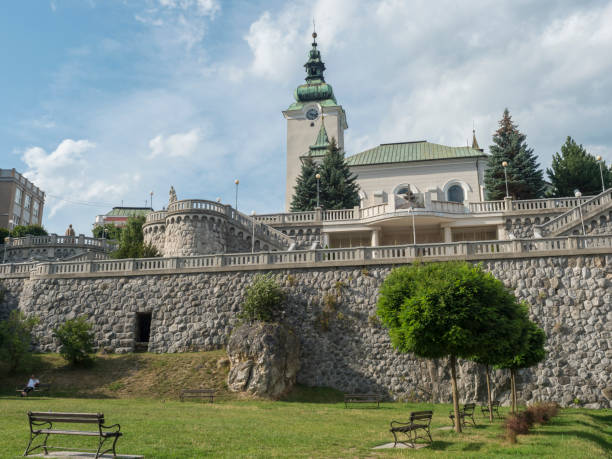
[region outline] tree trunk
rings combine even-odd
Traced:
[[[516,383],[515,374],[516,370],[515,369],[511,369],[511,395],[512,413],[515,414],[516,412]]]
[[[456,358],[453,354],[450,358],[451,376],[452,384],[452,388],[453,406],[454,416],[455,430],[458,434],[462,432],[461,423],[459,416],[459,400],[456,377]]]
[[[493,422],[492,403],[491,389],[490,380],[490,369],[489,365],[485,365],[486,378],[487,388],[488,402],[489,414],[489,418],[490,422]]]

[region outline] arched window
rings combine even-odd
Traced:
[[[463,188],[459,185],[453,185],[448,189],[447,193],[448,197],[448,201],[462,203],[464,202],[464,193]]]
[[[410,193],[410,187],[408,186],[403,186],[398,189],[397,189],[396,193],[397,195],[401,195]]]

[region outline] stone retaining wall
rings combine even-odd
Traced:
[[[224,346],[238,321],[237,316],[245,291],[257,271],[226,271],[89,278],[15,279],[1,281],[11,292],[4,308],[14,307],[19,294],[19,307],[28,314],[37,314],[42,320],[36,332],[40,351],[57,351],[57,345],[49,331],[66,319],[84,314],[93,325],[98,347],[114,352],[130,352],[135,348],[137,313],[152,313],[150,352],[164,352],[215,349]],[[318,267],[272,271],[289,293],[286,319],[301,339],[301,368],[297,381],[307,385],[333,387],[346,392],[382,392],[394,399],[419,399],[450,400],[449,374],[444,362],[423,360],[396,353],[392,348],[386,330],[381,327],[375,312],[379,285],[392,268],[388,265],[373,265],[365,267]],[[609,376],[612,372],[612,255],[585,255],[483,260],[483,267],[498,276],[520,298],[530,303],[530,316],[547,332],[547,360],[535,368],[520,372],[519,395],[522,401],[554,400],[566,406],[576,398],[592,407],[611,407],[612,403],[603,396],[602,389],[610,385]],[[465,401],[485,399],[484,371],[473,364],[464,363],[460,366],[461,394]],[[494,373],[494,398],[508,402],[509,386],[506,372]]]

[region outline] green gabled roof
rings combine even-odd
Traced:
[[[347,158],[347,162],[349,166],[355,166],[394,163],[460,158],[478,157],[487,156],[482,150],[469,147],[451,147],[432,143],[425,141],[418,141],[414,142],[410,142],[383,144],[373,148],[354,155]]]
[[[106,214],[106,216],[113,216],[130,217],[145,216],[153,210],[147,207],[114,207],[111,211]]]

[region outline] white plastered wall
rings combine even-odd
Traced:
[[[445,201],[447,200],[446,191],[452,184],[460,184],[464,190],[466,203],[471,202],[481,201],[482,176],[487,161],[483,158],[460,158],[456,159],[450,159],[364,166],[355,166],[350,169],[358,176],[358,182],[364,193],[369,199],[362,201],[364,206],[377,204],[371,200],[375,193],[382,191],[391,199],[394,191],[401,184],[409,184],[419,190],[429,192],[431,199]]]

